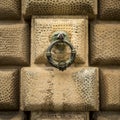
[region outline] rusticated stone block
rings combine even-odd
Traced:
[[[120,69],[104,69],[106,68],[100,70],[101,75],[100,73],[101,76],[100,85],[101,98],[100,96],[101,100],[101,109],[104,110],[120,110]]]
[[[21,0],[0,0],[0,19],[7,19],[5,20],[12,19],[10,20],[16,19],[20,19],[21,15]]]
[[[45,120],[45,119],[49,120],[47,119],[52,120],[59,120],[57,119],[62,120],[89,120],[89,113],[84,113],[86,112],[82,113],[48,113],[36,112],[32,112],[31,115],[31,120]]]
[[[28,65],[29,63],[29,33],[28,26],[27,24],[12,22],[7,23],[3,22],[5,23],[0,23],[0,65]]]
[[[47,1],[43,0],[24,0],[22,3],[22,11],[23,9],[22,13],[26,16],[39,15],[89,15],[87,16],[92,17],[97,14],[97,0],[50,0],[52,1],[46,0]]]
[[[93,116],[93,119],[91,120],[120,120],[120,112],[112,112],[106,111],[108,112],[95,112]]]
[[[99,0],[99,11],[100,17],[101,19],[112,20],[120,20],[120,1],[118,0]]]
[[[65,17],[59,16],[59,17],[57,16],[53,17],[47,16],[49,17],[33,17],[32,24],[32,41],[31,60],[32,64],[39,64],[44,63],[42,64],[47,64],[46,51],[48,47],[51,43],[51,39],[54,32],[59,31],[64,31],[68,34],[69,40],[74,47],[76,51],[76,58],[74,63],[77,64],[84,65],[88,63],[88,22],[87,18],[76,17],[72,16],[74,17],[63,16]],[[54,58],[57,57],[55,58],[59,60],[62,58],[66,59],[66,57],[69,57],[71,51],[68,49],[66,49],[61,55],[61,51],[59,51],[56,47],[54,51],[52,51]]]
[[[33,67],[31,68],[23,68],[21,74],[21,110],[30,111],[38,110],[49,111],[47,110],[58,111],[95,111],[99,109],[99,103],[98,99],[99,95],[98,93],[99,89],[98,82],[98,69],[89,67],[83,68],[70,68],[63,72],[60,71],[53,68],[43,68],[45,67],[41,68]]]
[[[12,112],[6,111],[8,112],[0,112],[0,120],[24,120],[24,116],[23,112]]]
[[[90,45],[90,61],[92,65],[120,65],[120,23],[118,22],[95,22],[91,24]]]
[[[17,110],[19,107],[19,77],[18,70],[16,69],[0,69],[0,110]]]

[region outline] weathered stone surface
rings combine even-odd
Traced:
[[[20,19],[21,15],[21,0],[0,0],[0,19],[8,19],[6,20],[10,19],[12,20],[15,19]]]
[[[33,17],[32,24],[32,40],[31,59],[32,64],[47,64],[46,51],[49,46],[50,46],[51,42],[51,38],[54,32],[59,31],[64,31],[68,34],[70,42],[71,42],[75,49],[77,54],[76,57],[76,58],[74,63],[76,64],[87,65],[88,59],[88,22],[87,18],[75,17],[67,17],[69,16],[61,17],[57,17],[59,16],[53,17],[49,17]],[[61,53],[57,48],[53,51],[53,55],[59,60],[64,58],[67,56],[69,57],[71,51],[68,49],[67,48],[63,55],[63,52],[61,55]]]
[[[22,13],[26,16],[39,15],[87,15],[91,17],[92,17],[97,14],[97,0],[50,0],[52,1],[46,0],[47,1],[43,0],[24,0],[22,3],[22,11],[23,9]]]
[[[118,22],[93,22],[91,25],[90,38],[91,36],[90,41],[90,63],[93,65],[120,65],[120,23]]]
[[[18,70],[16,69],[0,69],[0,110],[15,110],[19,108],[19,77]]]
[[[104,110],[120,110],[120,69],[115,69],[113,68],[105,69],[106,68],[100,70],[100,72],[101,79],[100,80],[100,92],[101,98],[100,96],[101,100],[101,109]]]
[[[94,113],[93,118],[93,120],[120,120],[120,112],[111,112],[108,111],[104,112],[98,112]]]
[[[45,67],[41,68],[36,67],[28,68],[30,67],[26,68],[23,68],[21,74],[21,109],[27,111],[42,110],[46,111],[50,110],[57,111],[95,111],[99,109],[99,103],[98,99],[99,95],[98,76],[98,69],[89,67],[83,68],[70,68],[63,72],[57,70],[53,68],[47,68]]]
[[[24,113],[22,112],[12,112],[6,111],[8,112],[0,112],[0,120],[24,120]]]
[[[11,22],[8,22],[10,23],[3,22],[5,23],[0,23],[0,65],[28,65],[29,63],[29,34],[28,25],[26,24],[19,23],[13,22],[15,23]]]
[[[100,17],[101,19],[112,20],[120,20],[120,1],[118,0],[99,0],[99,11]]]
[[[49,113],[35,112],[31,112],[31,120],[46,120],[44,119],[49,120],[89,120],[89,113],[83,112],[85,113],[51,113],[53,112]]]

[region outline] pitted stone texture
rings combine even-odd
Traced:
[[[0,110],[14,110],[18,109],[19,105],[19,77],[18,70],[16,69],[0,69]]]
[[[101,95],[100,99],[101,97],[101,109],[104,110],[120,110],[120,69],[112,69],[108,68],[110,69],[102,69],[100,70],[101,72],[100,88]]]
[[[93,24],[92,22],[91,29],[90,33],[91,31],[90,38],[91,36],[90,43],[90,61],[92,65],[119,65],[120,63],[120,23],[118,22],[114,23],[116,22],[94,22]]]
[[[95,112],[93,115],[93,119],[91,120],[120,120],[120,112],[112,112],[106,111],[108,112]]]
[[[63,72],[60,71],[52,68],[39,68],[33,67],[31,68],[23,68],[21,74],[21,110],[29,111],[40,110],[46,111],[50,110],[55,111],[95,111],[99,109],[98,92],[98,69],[96,68],[70,68]]]
[[[36,112],[32,112],[31,115],[31,120],[89,120],[89,113],[84,113],[86,112],[82,113],[48,113]]]
[[[99,11],[100,17],[101,19],[112,20],[120,20],[120,1],[118,0],[99,0]]]
[[[55,16],[57,17],[33,17],[32,24],[32,48],[31,53],[32,55],[31,60],[32,64],[47,64],[46,51],[48,47],[51,43],[51,38],[54,32],[59,31],[64,31],[67,33],[71,43],[74,47],[77,53],[76,58],[74,63],[76,64],[80,64],[84,65],[87,64],[88,58],[87,59],[88,55],[88,20],[80,17],[61,17]],[[59,61],[61,57],[61,52],[58,52],[57,49],[56,50],[54,53],[58,58]],[[67,51],[65,51],[64,54],[62,52],[62,58],[63,58],[69,55],[71,51],[69,50]]]
[[[12,112],[6,111],[8,112],[0,112],[0,120],[24,120],[24,113],[22,112]]]
[[[25,16],[40,15],[87,15],[91,17],[92,17],[97,14],[97,0],[24,0],[22,3],[22,7],[23,13]]]
[[[0,0],[0,19],[7,19],[5,20],[12,19],[10,20],[16,19],[20,19],[21,15],[21,0]]]
[[[14,23],[16,22],[12,23],[11,22],[9,23],[0,23],[0,65],[28,65],[29,63],[29,33],[28,26],[27,24],[19,23]]]

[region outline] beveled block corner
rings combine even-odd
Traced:
[[[120,23],[118,22],[105,22],[97,21],[99,22],[94,22],[91,24],[90,39],[90,64],[93,65],[120,65]]]
[[[43,0],[23,0],[22,3],[22,12],[25,17],[29,17],[33,15],[86,15],[90,17],[91,18],[92,18],[97,15],[97,0],[50,0],[52,1],[46,0],[47,1]]]
[[[119,85],[120,81],[120,69],[111,68],[107,69],[103,68],[101,69],[100,70],[100,77],[101,75],[100,84],[100,96],[101,94],[100,98],[101,100],[100,99],[101,103],[101,110],[120,110],[120,83]]]
[[[25,120],[24,117],[25,119],[24,113],[20,111],[21,112],[11,111],[1,111],[0,114],[0,120]]]
[[[120,1],[118,0],[99,0],[99,15],[100,19],[109,20],[120,20]]]
[[[64,120],[89,120],[89,113],[84,112],[80,113],[82,112],[77,113],[71,112],[73,113],[69,112],[71,113],[57,113],[53,112],[55,113],[51,112],[43,112],[45,113],[41,112],[31,112],[31,120],[42,120],[46,119],[53,120],[59,120],[57,119]]]
[[[19,108],[19,73],[17,69],[0,69],[0,110],[18,110]]]
[[[19,65],[23,66],[25,65],[29,65],[29,29],[27,24],[14,22],[8,22],[10,23],[5,22],[1,22],[0,25],[0,65]]]
[[[16,20],[21,18],[21,0],[0,0],[0,20],[9,20],[7,19],[11,20],[15,20],[16,18]]]
[[[55,111],[95,111],[99,110],[99,87],[98,82],[99,84],[98,75],[98,69],[89,67],[83,68],[70,68],[63,72],[60,71],[53,68],[47,67],[49,68],[40,67],[42,68],[35,67],[31,67],[33,68],[23,68],[21,72],[21,110],[30,111],[35,111],[37,110],[48,111],[50,110]]]
[[[75,16],[77,17],[71,16],[66,16],[62,17],[62,16],[57,17],[59,16],[49,17],[51,16],[43,17],[39,17],[35,16],[37,17],[33,17],[32,22],[32,39],[31,60],[32,64],[47,64],[46,51],[48,47],[51,43],[51,38],[54,32],[59,31],[65,31],[70,39],[70,42],[74,47],[76,51],[76,58],[74,62],[75,64],[86,65],[88,64],[88,21],[86,17],[81,17]],[[62,58],[64,58],[70,54],[69,50],[67,49],[64,53],[60,54],[60,53],[56,48],[53,52],[53,54],[56,58],[57,59],[61,59],[61,54],[62,56]]]
[[[94,119],[92,120],[120,120],[120,112],[110,111],[105,111],[103,112],[96,112],[94,113],[92,118]]]

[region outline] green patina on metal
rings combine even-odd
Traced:
[[[69,41],[69,38],[66,32],[62,31],[56,31],[58,32],[54,32],[51,39],[51,44],[48,48],[46,53],[46,57],[47,57],[49,63],[53,66],[59,69],[60,70],[64,71],[65,69],[71,65],[74,61],[76,56],[76,52],[73,46]],[[53,59],[52,56],[51,50],[52,50],[54,46],[61,51],[63,51],[67,45],[70,47],[71,51],[71,57],[66,61],[62,61],[58,62]]]

